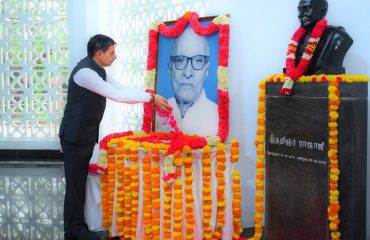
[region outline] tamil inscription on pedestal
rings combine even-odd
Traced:
[[[316,240],[329,239],[328,213],[329,195],[329,170],[328,147],[329,132],[328,121],[329,106],[328,101],[328,83],[296,83],[295,88],[295,95],[288,97],[282,96],[279,92],[282,83],[266,83],[265,149],[266,163],[265,172],[266,193],[265,232],[266,239],[273,240],[285,240],[308,239]],[[340,116],[338,120],[338,142],[339,150],[338,155],[340,170],[339,190],[340,194],[340,231],[342,235],[341,239],[365,239],[366,233],[366,173],[367,107],[367,83],[341,83],[339,88],[341,93],[341,104],[338,112]]]

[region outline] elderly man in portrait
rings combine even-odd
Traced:
[[[205,37],[198,35],[188,26],[184,31],[174,42],[168,66],[168,70],[174,94],[174,97],[168,99],[168,103],[173,107],[173,115],[180,130],[184,133],[193,135],[214,136],[217,134],[218,126],[218,108],[217,104],[210,100],[207,96],[204,87],[204,83],[207,79],[210,62],[208,41]],[[173,131],[170,126],[163,124],[164,120],[157,115],[156,118],[156,131],[165,132]],[[214,89],[215,93],[218,90]]]

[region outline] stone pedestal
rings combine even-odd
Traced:
[[[296,83],[294,87],[294,96],[285,97],[279,94],[282,83],[266,83],[266,140],[265,144],[266,158],[266,188],[265,233],[266,239],[273,240],[302,240],[307,239],[314,240],[329,239],[328,217],[329,189],[329,173],[328,140],[329,133],[328,122],[328,83]],[[341,92],[341,104],[338,112],[340,116],[338,120],[338,137],[340,173],[339,187],[340,195],[340,231],[342,235],[341,239],[365,239],[366,233],[366,181],[367,113],[367,83],[341,83],[339,88]]]

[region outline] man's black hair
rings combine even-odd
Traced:
[[[98,34],[92,37],[91,37],[87,45],[87,52],[90,57],[92,57],[94,56],[96,52],[100,50],[104,52],[112,45],[116,45],[116,42],[111,38],[105,35],[101,34]]]

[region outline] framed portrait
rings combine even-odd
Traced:
[[[189,135],[218,136],[224,140],[228,134],[228,107],[227,76],[229,41],[229,18],[225,16],[199,18],[196,13],[188,12],[176,21],[160,23],[150,29],[149,34],[149,42],[146,85],[146,91],[159,94],[165,97],[173,108],[171,119],[159,113],[148,104],[144,104],[144,114],[143,131],[165,132],[178,131]]]

